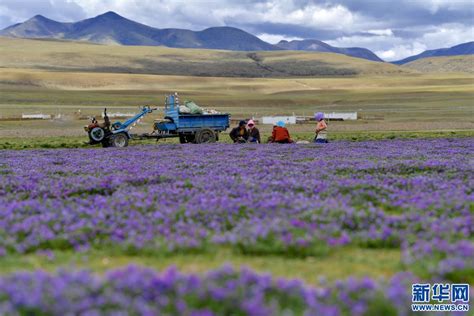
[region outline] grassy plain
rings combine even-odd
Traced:
[[[417,71],[427,73],[440,73],[459,72],[474,73],[474,55],[462,55],[460,56],[454,56],[436,57],[419,59],[409,63],[405,64],[404,67]]]
[[[184,99],[191,99],[206,107],[229,113],[235,118],[258,117],[271,114],[290,115],[311,115],[316,111],[357,111],[362,119],[356,122],[336,123],[332,125],[333,131],[376,131],[465,130],[474,128],[474,76],[466,74],[417,74],[398,76],[371,76],[343,78],[227,78],[102,73],[58,72],[24,69],[0,69],[0,117],[19,116],[23,113],[67,114],[61,122],[23,122],[19,125],[0,122],[0,137],[33,136],[82,136],[81,126],[86,124],[68,116],[79,110],[85,115],[99,115],[105,106],[111,111],[136,112],[139,105],[149,104],[158,106],[162,105],[166,93],[178,91]],[[156,113],[144,120],[145,129],[150,129],[152,120],[160,118],[162,114]],[[311,127],[303,131],[312,131]],[[295,131],[300,131],[298,126]]]

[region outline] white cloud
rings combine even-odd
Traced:
[[[309,5],[302,8],[288,8],[280,4],[280,1],[272,4],[270,10],[261,13],[261,17],[264,21],[269,22],[281,21],[283,23],[297,25],[302,25],[309,26],[321,29],[343,29],[352,26],[357,18],[358,17],[345,7],[340,5],[330,6]]]
[[[417,42],[413,42],[415,43],[396,45],[392,46],[389,50],[381,51],[375,51],[376,54],[383,59],[389,61],[394,61],[402,59],[411,56],[419,54],[426,50],[428,48],[424,44]]]
[[[442,47],[448,47],[462,43],[474,40],[474,25],[467,26],[460,24],[443,24],[429,32],[426,32],[419,40],[424,42],[427,46],[431,48]],[[443,46],[438,46],[441,44]]]
[[[375,32],[371,31],[367,32],[375,35],[371,36],[364,36],[360,35],[348,36],[344,36],[327,42],[328,44],[336,46],[345,47],[357,46],[367,48],[373,51],[384,60],[391,61],[402,59],[422,52],[429,49],[434,49],[453,46],[462,43],[474,40],[474,26],[465,26],[461,24],[444,24],[434,27],[423,28],[419,30],[412,30],[422,34],[422,35],[412,39],[403,38],[394,34],[393,31],[380,30]]]
[[[378,30],[368,30],[367,33],[375,35],[384,36],[392,36],[393,34],[392,30],[390,29],[380,29]]]
[[[457,11],[468,10],[473,11],[473,4],[472,0],[405,0],[399,5],[406,5],[420,8],[428,11],[432,14],[436,14],[438,12],[442,10]]]
[[[256,35],[262,40],[272,44],[275,44],[281,41],[282,40],[292,41],[293,40],[302,40],[302,38],[298,37],[290,37],[283,35],[279,35],[262,33],[262,34]]]
[[[297,6],[291,1],[271,1],[259,5],[261,8],[260,12],[250,12],[250,15],[256,14],[251,20],[272,23],[278,23],[303,26],[326,30],[348,30],[354,27],[362,18],[358,15],[353,13],[345,7],[341,5],[323,6],[313,4],[301,7]]]

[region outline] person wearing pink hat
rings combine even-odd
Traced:
[[[260,133],[258,129],[255,125],[255,123],[252,119],[247,122],[248,131],[249,135],[248,140],[250,142],[257,143],[261,143]]]

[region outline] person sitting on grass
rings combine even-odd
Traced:
[[[258,128],[255,127],[255,123],[253,120],[249,120],[248,123],[247,123],[249,136],[248,141],[252,143],[261,143],[260,133],[258,129]]]
[[[315,144],[316,143],[328,143],[327,136],[327,125],[324,119],[324,113],[320,112],[316,113],[315,118],[317,122],[316,130],[315,131],[316,135],[314,139]]]
[[[230,133],[230,138],[232,139],[234,143],[244,143],[248,142],[249,134],[246,128],[246,122],[242,120],[243,121],[240,121],[238,126],[232,129]]]
[[[282,121],[278,121],[274,127],[273,130],[270,140],[271,143],[293,143],[293,141],[290,136],[288,129],[285,127],[285,123]]]

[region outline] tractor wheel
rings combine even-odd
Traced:
[[[205,128],[200,130],[196,133],[196,143],[200,144],[201,143],[212,143],[216,142],[216,134],[213,130]]]
[[[127,147],[128,145],[128,140],[129,142],[127,135],[124,133],[117,133],[119,134],[112,135],[110,138],[110,145],[113,147],[119,147],[117,148]]]
[[[105,131],[103,128],[99,127],[94,127],[93,129],[89,131],[89,137],[93,142],[98,143],[104,140],[105,135]]]

